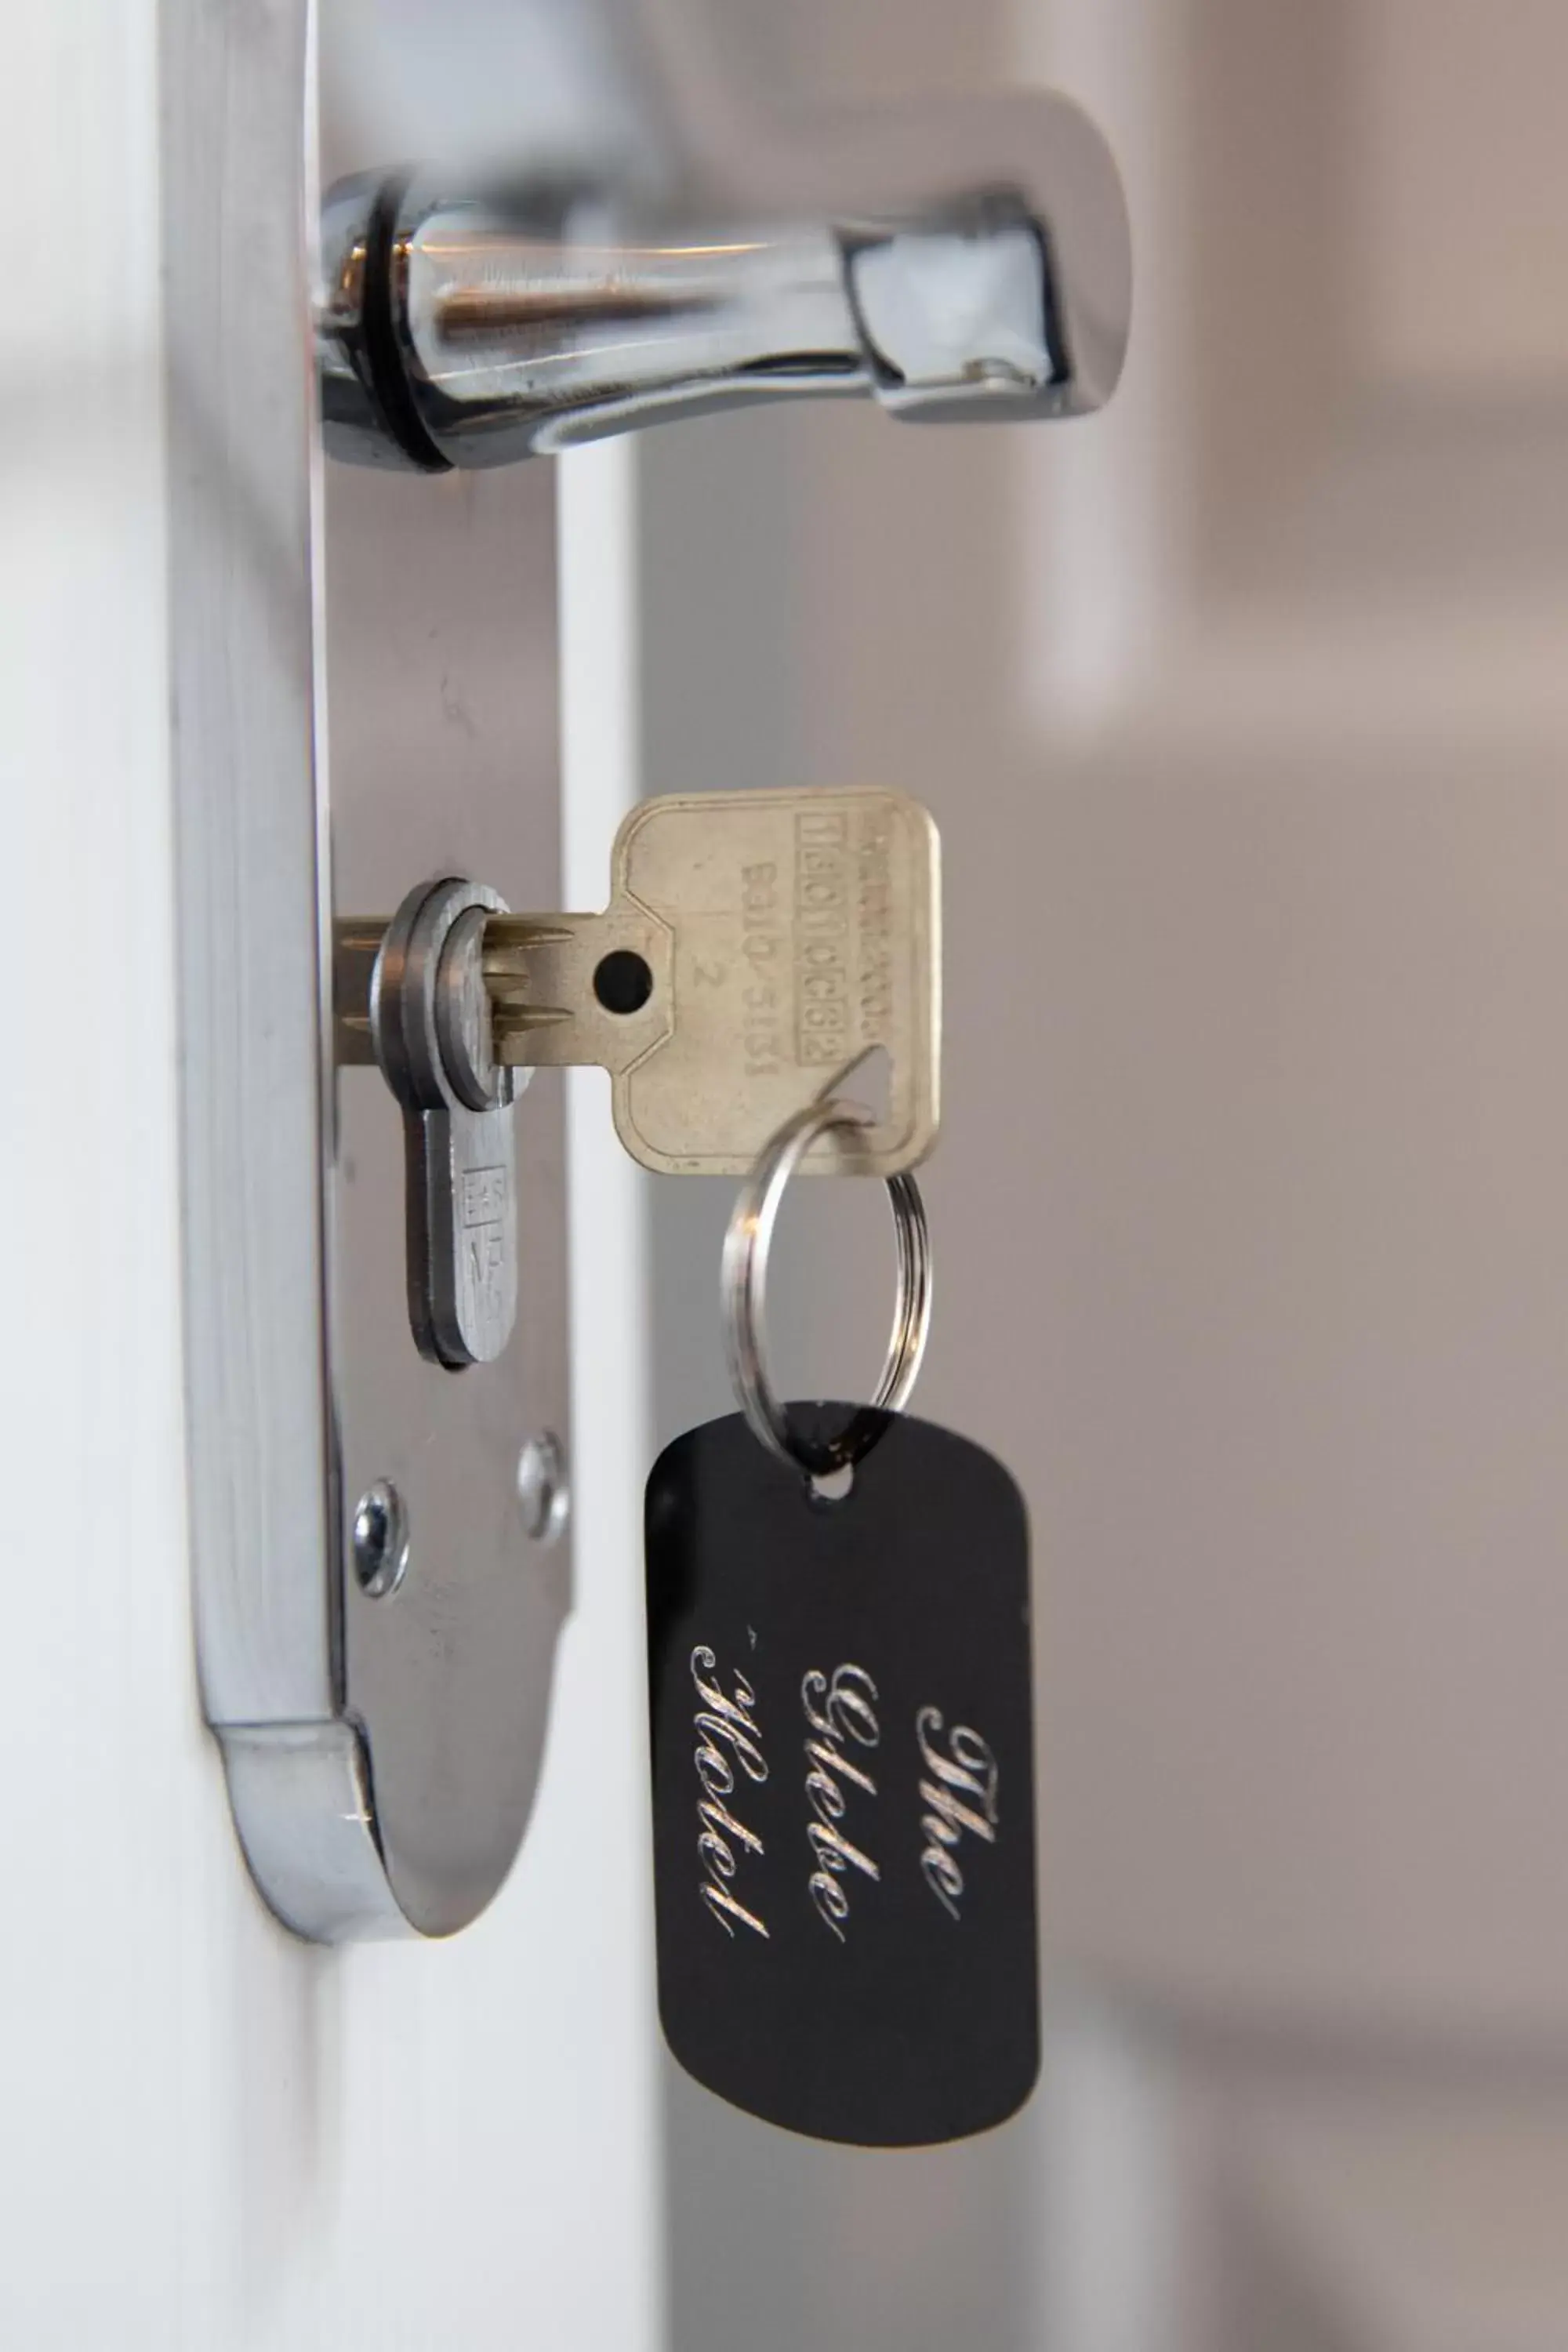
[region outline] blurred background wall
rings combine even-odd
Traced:
[[[1049,2352],[1531,2352],[1568,2342],[1568,1096],[1561,1036],[1568,988],[1568,156],[1559,134],[1568,15],[1542,0],[800,0],[785,10],[734,0],[723,17],[733,68],[798,101],[1058,79],[1100,112],[1130,179],[1139,267],[1132,359],[1109,416],[1056,432],[921,435],[847,410],[719,419],[647,437],[639,454],[646,789],[880,779],[925,798],[942,823],[947,889],[947,1125],[928,1180],[939,1264],[936,1332],[916,1407],[992,1444],[1024,1480],[1036,1528],[1047,2073],[1035,2107],[984,2144],[895,2158],[810,2147],[731,2114],[668,2072],[671,2343],[684,2352],[1051,2347]],[[860,1392],[885,1328],[890,1258],[873,1188],[816,1187],[792,1204],[780,1266],[781,1351],[800,1388]],[[725,1188],[654,1187],[655,1404],[665,1434],[727,1404],[713,1302]]]

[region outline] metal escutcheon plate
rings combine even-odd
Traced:
[[[310,335],[316,162],[309,121],[313,14],[303,0],[253,10],[171,0],[165,40],[172,615],[175,670],[188,1435],[196,1626],[203,1706],[222,1746],[239,1837],[264,1897],[289,1926],[312,1938],[453,1931],[475,1917],[505,1878],[526,1824],[540,1769],[556,1639],[570,1600],[570,1548],[558,1491],[541,1496],[539,1465],[560,1463],[568,1443],[563,1109],[558,1073],[542,1076],[515,1110],[519,1272],[516,1323],[497,1358],[455,1372],[420,1358],[405,1301],[402,1111],[378,1069],[333,1067],[329,945],[337,916],[393,908],[422,879],[472,873],[515,904],[558,904],[552,481],[546,467],[462,483],[322,467]],[[376,158],[331,154],[331,173]]]

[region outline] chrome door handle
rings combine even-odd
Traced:
[[[899,417],[951,422],[1070,416],[1097,409],[1115,388],[1128,338],[1131,270],[1127,221],[1117,169],[1100,135],[1069,100],[1045,93],[1024,103],[1004,100],[1009,155],[994,174],[913,196],[877,209],[756,219],[732,195],[630,205],[614,193],[473,186],[457,193],[433,172],[363,175],[333,188],[325,205],[317,330],[327,446],[339,456],[433,471],[499,464],[660,420],[771,398],[862,394]],[[984,148],[986,109],[969,108],[969,149]]]

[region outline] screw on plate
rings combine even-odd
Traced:
[[[517,1487],[526,1535],[534,1542],[553,1543],[563,1531],[569,1516],[571,1500],[564,1453],[558,1439],[547,1431],[530,1438],[521,1451],[517,1472]]]
[[[388,1480],[377,1479],[364,1491],[354,1510],[352,1544],[354,1570],[361,1588],[371,1598],[384,1597],[397,1589],[406,1570],[409,1553],[409,1529],[406,1511],[397,1487]]]

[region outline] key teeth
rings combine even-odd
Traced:
[[[572,928],[527,917],[507,916],[492,918],[486,927],[480,963],[486,976],[525,969],[530,953],[539,946],[570,942],[577,934]]]
[[[520,1046],[534,1033],[569,1022],[571,1016],[567,1009],[552,1007],[519,1007],[503,1013],[498,1008],[493,1021],[492,1047],[497,1061],[506,1064],[510,1049]]]
[[[500,1027],[541,1027],[557,1024],[571,1018],[570,1008],[531,1003],[521,989],[511,990],[493,987],[489,992],[494,1020]]]
[[[535,983],[535,955],[541,949],[571,944],[579,933],[575,927],[554,920],[507,915],[495,917],[487,924],[480,961],[481,973],[490,1001],[492,1023],[492,1052],[502,1066],[530,1063],[529,1039],[541,1032],[568,1024],[573,1017],[570,1007],[530,1002],[530,991]]]

